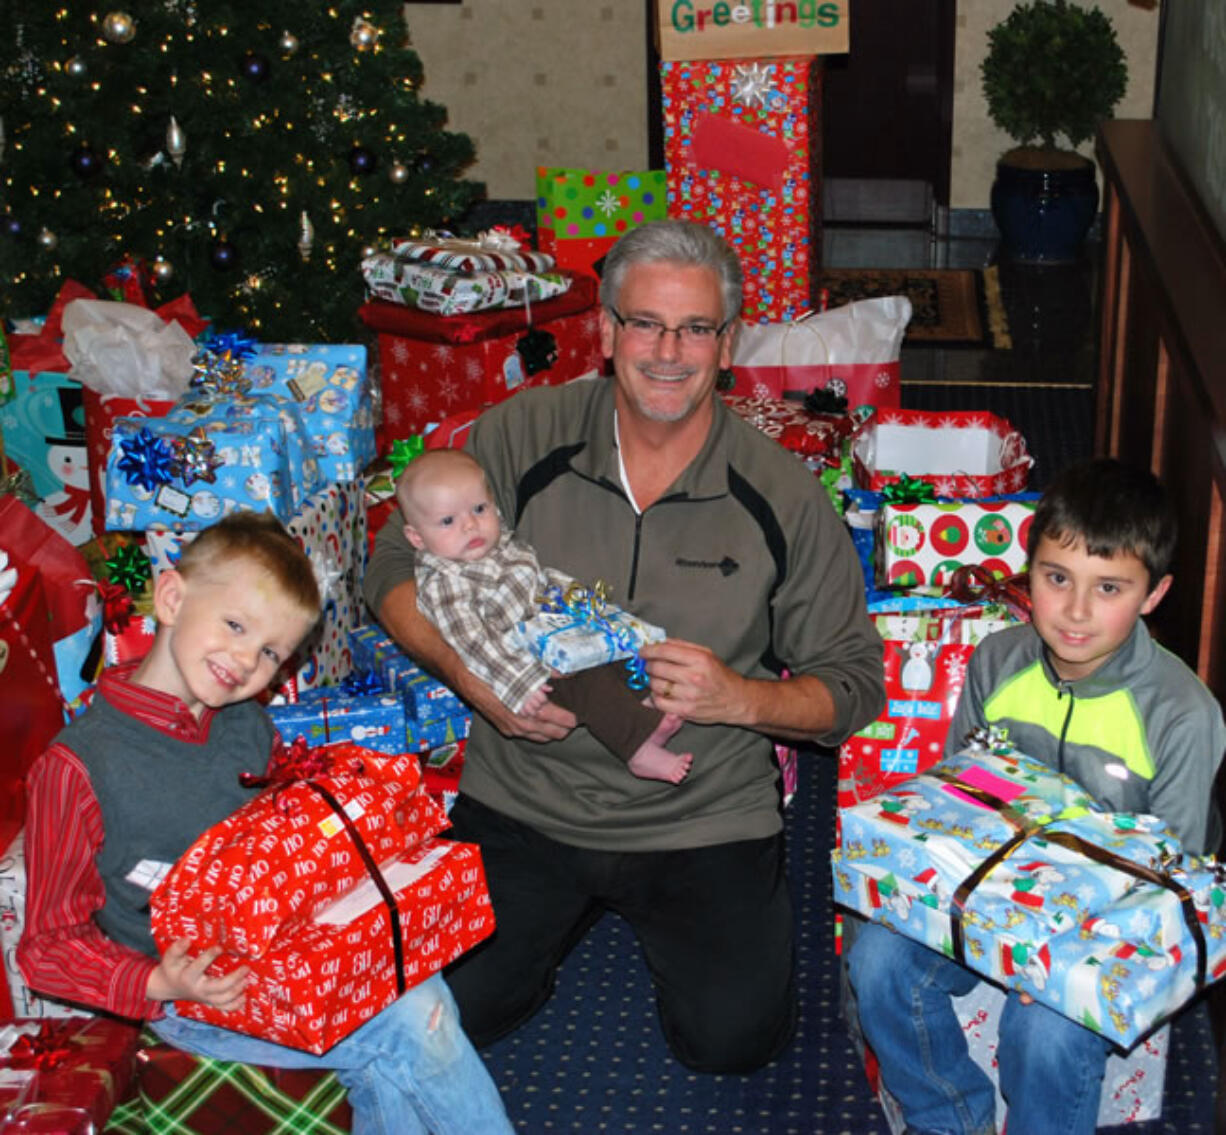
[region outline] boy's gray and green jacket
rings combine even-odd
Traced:
[[[1177,657],[1155,643],[1140,619],[1123,645],[1091,676],[1072,682],[1057,678],[1043,643],[1032,625],[1014,627],[986,638],[972,655],[965,686],[946,741],[946,753],[957,750],[976,726],[991,725],[1007,728],[1011,743],[1021,751],[1065,773],[1112,811],[1155,814],[1171,827],[1188,853],[1199,854],[1217,851],[1222,831],[1213,796],[1214,776],[1226,748],[1226,732],[1219,704],[1197,676]]]

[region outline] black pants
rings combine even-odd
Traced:
[[[634,929],[653,980],[662,1027],[673,1053],[687,1066],[703,1072],[747,1073],[771,1061],[790,1040],[796,1021],[792,911],[785,878],[783,836],[674,851],[624,853],[584,849],[560,843],[462,794],[451,811],[452,837],[481,845],[497,926],[494,936],[458,961],[447,973],[467,1033],[478,1047],[493,1042],[529,1019],[552,994],[557,966],[607,908],[623,916]]]

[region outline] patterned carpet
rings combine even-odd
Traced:
[[[891,295],[905,295],[912,301],[913,313],[906,334],[908,344],[944,344],[987,345],[1002,349],[1011,346],[1007,317],[1002,303],[998,273],[995,267],[982,271],[964,269],[918,269],[828,268],[822,270],[816,286],[825,293],[825,307],[832,308],[866,298]]]
[[[707,1076],[690,1073],[670,1056],[656,1020],[650,984],[630,929],[613,915],[606,916],[564,964],[554,998],[531,1022],[484,1053],[518,1131],[528,1133],[712,1135],[885,1135],[890,1130],[867,1086],[840,1015],[829,889],[829,853],[833,838],[835,762],[817,755],[803,761],[799,791],[788,815],[789,874],[798,915],[798,967],[801,1020],[794,1043],[775,1064],[751,1076]],[[1199,1004],[1175,1022],[1163,1119],[1111,1130],[1132,1135],[1210,1135],[1216,1066],[1207,1011]]]

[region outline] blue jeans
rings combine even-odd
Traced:
[[[862,1031],[877,1057],[885,1086],[901,1106],[908,1130],[938,1135],[989,1135],[995,1131],[995,1092],[991,1080],[972,1060],[950,998],[968,993],[982,980],[977,974],[940,953],[873,923],[859,927],[847,960]],[[1110,1044],[1098,1034],[1035,1002],[1025,1006],[1017,993],[1010,992],[1001,1017],[997,1050],[1001,1092],[1008,1106],[1008,1135],[1087,1135],[1095,1130],[1101,1086]]]
[[[161,1039],[175,1047],[215,1059],[282,1068],[332,1070],[346,1088],[353,1115],[354,1135],[511,1135],[512,1129],[498,1092],[479,1056],[461,1029],[456,1005],[442,977],[436,974],[415,987],[325,1053],[319,1056],[176,1015],[172,1003],[167,1003],[167,1016],[150,1024]]]

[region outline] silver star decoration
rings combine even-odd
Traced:
[[[769,92],[773,67],[755,63],[736,65],[733,79],[731,84],[734,101],[749,107],[756,105],[759,109],[764,109]]]

